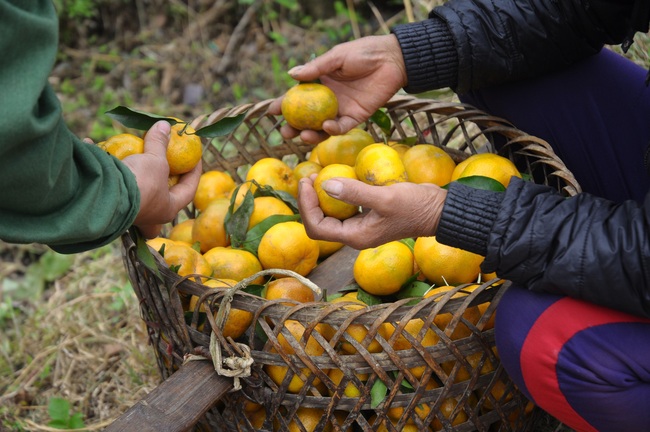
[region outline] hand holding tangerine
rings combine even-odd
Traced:
[[[324,85],[316,83],[299,83],[287,91],[281,103],[281,110],[282,114],[289,125],[298,130],[313,130],[318,131],[322,130],[324,121],[336,119],[338,111],[338,101],[334,92]]]

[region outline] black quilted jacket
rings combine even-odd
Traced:
[[[560,293],[639,315],[650,316],[650,194],[642,205],[632,201],[618,204],[585,193],[566,200],[549,188],[514,179],[505,193],[481,191],[458,185],[450,187],[436,236],[441,242],[485,255],[483,271],[497,271],[498,275],[533,290]],[[650,19],[650,0],[635,1],[577,0],[452,0],[432,11],[427,21],[395,27],[393,31],[400,43],[407,68],[409,93],[449,86],[459,92],[541,74],[567,66],[597,52],[606,44],[623,44],[623,48],[629,46],[636,31],[647,32]],[[472,219],[467,214],[482,215]]]

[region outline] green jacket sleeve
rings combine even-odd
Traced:
[[[58,19],[51,0],[21,1],[0,0],[0,55],[2,62],[0,69],[0,207],[0,239],[14,243],[43,243],[62,253],[72,253],[99,247],[119,237],[133,222],[139,210],[139,193],[134,176],[126,166],[94,145],[85,143],[73,135],[63,121],[60,103],[47,81],[54,63],[58,41]]]

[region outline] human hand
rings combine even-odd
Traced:
[[[418,184],[407,182],[398,183],[387,186],[377,186],[369,185],[357,180],[345,178],[334,178],[324,182],[323,187],[329,195],[348,203],[363,207],[362,213],[342,221],[335,218],[325,216],[320,208],[313,182],[316,176],[309,178],[302,178],[299,184],[298,204],[303,223],[310,238],[344,243],[356,249],[362,249],[379,246],[389,241],[412,237],[435,235],[447,191],[433,184]]]
[[[304,65],[292,68],[288,73],[299,82],[318,80],[335,92],[339,103],[339,115],[337,119],[324,121],[323,132],[309,130],[299,131],[285,124],[280,131],[285,138],[292,138],[299,135],[304,142],[315,144],[323,140],[329,135],[341,135],[365,121],[390,99],[398,90],[407,84],[406,71],[399,43],[394,35],[370,36],[337,45],[327,52]],[[272,102],[268,112],[275,115],[281,114],[282,96]]]
[[[181,176],[177,184],[170,188],[168,185],[169,167],[166,156],[166,149],[169,141],[170,131],[170,124],[165,121],[159,121],[152,126],[146,134],[144,141],[144,152],[126,157],[122,161],[135,175],[140,193],[140,209],[134,223],[146,238],[151,238],[159,235],[163,224],[169,222],[193,199],[202,170],[200,161],[193,170]]]

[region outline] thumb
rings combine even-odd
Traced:
[[[320,76],[328,74],[339,67],[337,60],[331,53],[331,51],[329,51],[324,54],[303,65],[296,66],[289,70],[288,74],[294,79],[302,82],[309,81],[317,80]]]
[[[144,141],[144,153],[154,154],[166,158],[166,150],[170,137],[171,125],[166,121],[157,121],[146,133]]]
[[[358,180],[341,177],[334,177],[323,182],[322,188],[332,197],[353,205],[372,208],[373,205],[381,201],[384,192],[384,188],[379,186],[370,185]]]

